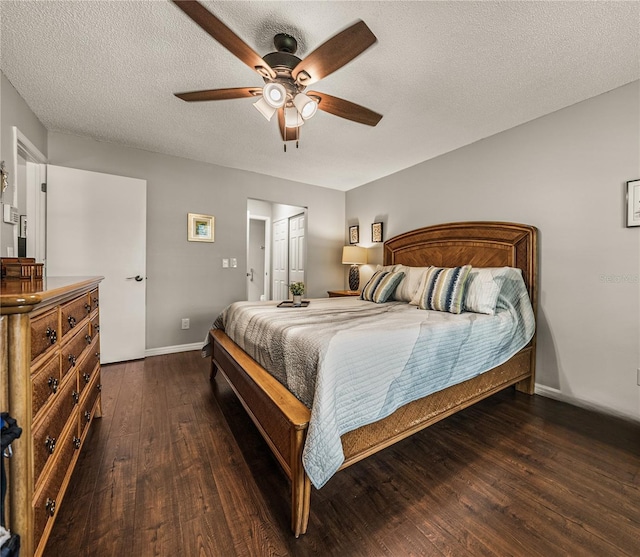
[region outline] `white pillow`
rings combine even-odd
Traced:
[[[520,269],[510,267],[492,268],[479,268],[473,267],[467,280],[465,297],[463,306],[465,311],[480,313],[491,315],[495,314],[497,299],[501,288],[506,276],[514,271],[521,273]]]
[[[416,296],[425,274],[430,267],[412,267],[399,264],[395,270],[404,272],[404,277],[397,287],[394,294],[394,299],[400,301],[408,302],[418,305],[412,301]]]
[[[402,265],[397,264],[389,265],[385,265],[385,266],[378,264],[375,269],[374,273],[378,271],[392,272],[398,270],[400,270],[396,268],[402,267]]]

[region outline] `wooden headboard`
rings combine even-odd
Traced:
[[[459,222],[431,226],[411,231],[394,237],[384,243],[384,265],[403,264],[409,266],[427,266],[431,265],[449,267],[470,264],[475,267],[498,267],[507,266],[520,268],[535,312],[537,305],[537,229],[533,226],[515,223],[497,222]]]

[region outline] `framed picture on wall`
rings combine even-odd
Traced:
[[[371,242],[378,243],[383,242],[383,222],[376,222],[372,224],[371,233]]]
[[[349,226],[349,238],[350,244],[355,244],[359,243],[359,225]]]
[[[214,242],[214,217],[212,216],[200,214],[188,213],[188,241],[209,242]]]
[[[640,226],[640,180],[627,181],[627,227]]]

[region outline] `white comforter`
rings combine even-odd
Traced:
[[[403,302],[376,304],[351,297],[345,298],[313,299],[307,308],[276,308],[278,302],[237,302],[226,308],[213,326],[224,329],[227,335],[272,374],[312,410],[303,459],[305,469],[313,484],[319,489],[338,469],[344,460],[340,438],[342,434],[386,417],[402,405],[473,377],[506,361],[529,342],[535,330],[534,316],[522,278],[515,272],[512,280],[506,280],[499,297],[496,314],[492,316],[467,312],[457,315],[441,312],[420,310]]]

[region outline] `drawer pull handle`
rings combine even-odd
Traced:
[[[102,388],[102,384],[98,384],[96,387],[99,392],[101,392]]]
[[[100,357],[100,352],[96,352],[95,355],[98,360]]]
[[[55,513],[56,509],[56,501],[49,498],[47,498],[45,503],[45,507],[47,514],[51,517],[53,517]]]
[[[85,411],[84,414],[85,419],[87,423],[89,423],[91,419],[91,413],[89,411]]]
[[[71,316],[69,316],[68,319],[69,326],[72,328],[76,326],[76,321],[75,317]]]
[[[47,382],[49,387],[53,394],[57,393],[59,383],[57,379],[53,377],[49,377],[48,382]]]
[[[89,313],[91,312],[91,305],[89,303],[85,303],[85,305],[84,306],[88,314]]]
[[[90,374],[86,373],[84,373],[83,376],[85,383],[89,383],[90,379]]]
[[[100,330],[100,326],[99,324],[95,324],[93,327],[94,330],[97,334]]]
[[[45,446],[49,454],[53,454],[55,450],[56,442],[56,438],[53,438],[49,436],[47,436],[45,440]]]
[[[74,404],[78,404],[79,400],[79,393],[74,390],[73,392],[72,390],[72,398],[74,402]]]
[[[50,517],[57,513],[56,512],[56,500],[54,499],[49,499],[47,496],[47,501],[45,502],[44,507],[46,509],[47,513]]]
[[[80,449],[81,443],[81,439],[77,437],[74,436],[73,439],[73,443],[74,447],[76,450]]]
[[[99,306],[99,301],[98,297],[94,297],[93,299],[93,303],[96,308]]]
[[[73,367],[76,365],[76,358],[74,355],[70,354],[68,357],[68,361],[70,362],[72,368]]]
[[[55,344],[57,340],[57,334],[55,330],[48,327],[45,333],[47,337],[48,337],[51,344]]]
[[[85,334],[85,339],[87,343],[88,344],[90,344],[92,342],[92,338],[88,333],[86,336]]]

